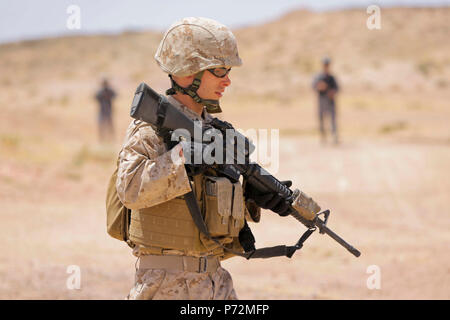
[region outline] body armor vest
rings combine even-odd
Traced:
[[[198,230],[192,218],[186,203],[183,197],[178,197],[166,202],[147,208],[132,211],[129,232],[129,237],[131,241],[144,247],[146,252],[153,254],[164,254],[164,250],[174,250],[181,251],[186,255],[203,256],[207,255],[224,256],[224,249],[209,239]],[[233,183],[226,178],[222,177],[209,176],[201,174],[194,177],[193,187],[206,224],[211,235],[222,244],[242,251],[238,241],[239,232],[244,225],[244,219],[245,207],[242,187],[240,182]]]

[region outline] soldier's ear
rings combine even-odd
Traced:
[[[186,76],[180,77],[181,76],[176,76],[172,75],[173,80],[178,84],[183,87],[192,83],[194,79],[195,75]]]

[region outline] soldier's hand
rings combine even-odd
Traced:
[[[182,144],[183,155],[185,159],[185,168],[188,176],[193,176],[204,173],[208,168],[210,166],[203,162],[203,156],[202,158],[203,148],[202,144],[184,141],[180,144]]]
[[[281,216],[287,216],[290,211],[290,203],[283,198],[280,194],[276,193],[262,193],[257,190],[249,185],[247,185],[245,192],[245,197],[254,201],[256,205],[264,209],[268,209],[274,212],[279,214]],[[281,181],[281,183],[288,187],[292,186],[292,181],[286,180],[288,181]]]
[[[210,168],[225,163],[224,154],[222,154],[222,157],[216,157],[212,154],[211,154],[206,150],[207,156],[204,155],[205,148],[209,148],[207,144],[195,142],[187,142],[182,142],[183,151],[183,155],[185,159],[185,166],[188,176],[192,176],[197,175],[203,173]]]
[[[189,164],[185,164],[185,167],[187,175],[192,177],[197,175],[202,174],[208,169],[208,166],[202,165]]]

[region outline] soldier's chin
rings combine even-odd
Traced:
[[[223,93],[217,92],[215,92],[215,95],[219,98],[221,98],[223,95]]]

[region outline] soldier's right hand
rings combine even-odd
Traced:
[[[181,143],[183,152],[183,156],[185,160],[185,168],[188,176],[194,176],[206,172],[207,167],[202,161],[198,162],[199,156],[201,160],[203,149],[201,144],[194,144],[193,142],[183,141]]]
[[[183,150],[183,155],[185,159],[185,166],[188,176],[193,176],[204,173],[208,169],[217,164],[215,162],[211,163],[206,163],[204,158],[203,153],[205,146],[205,144],[194,142],[188,142],[184,141],[181,142]]]
[[[188,176],[192,177],[197,175],[202,174],[208,169],[208,166],[202,165],[189,164],[185,164],[185,168]]]

